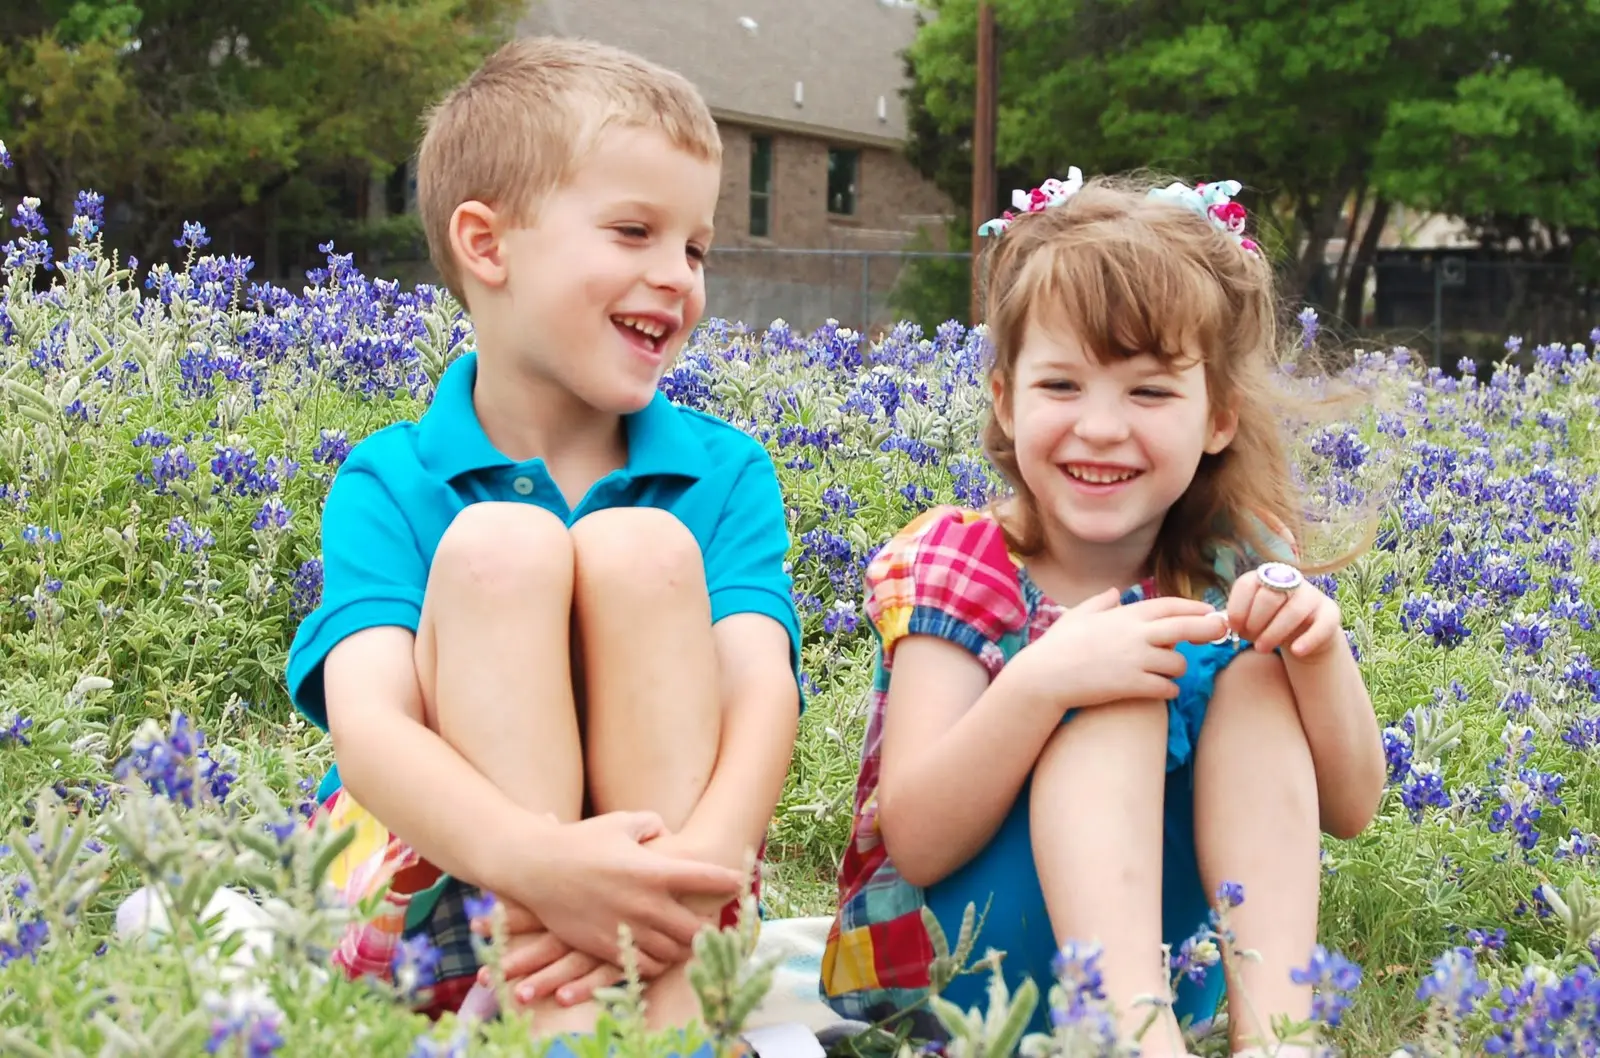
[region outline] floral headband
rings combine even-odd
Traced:
[[[1208,221],[1219,231],[1230,236],[1247,252],[1260,253],[1260,245],[1245,235],[1246,209],[1232,200],[1240,191],[1242,186],[1236,179],[1197,184],[1192,188],[1179,181],[1165,187],[1152,189],[1148,197],[1165,200],[1189,209]],[[1031,191],[1016,190],[1013,194],[1013,206],[1022,213],[1037,213],[1064,203],[1081,189],[1084,181],[1079,167],[1070,167],[1066,182],[1052,178]],[[985,222],[978,230],[979,236],[1000,235],[1021,215],[1008,210],[1001,217]]]

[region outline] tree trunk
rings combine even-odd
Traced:
[[[1334,301],[1332,307],[1337,309],[1339,296],[1348,280],[1348,271],[1352,251],[1357,241],[1361,215],[1365,207],[1369,187],[1364,181],[1358,189],[1346,231],[1334,279],[1332,294]]]
[[[1310,221],[1306,233],[1306,242],[1296,270],[1295,286],[1302,299],[1308,294],[1312,281],[1323,264],[1327,244],[1337,224],[1340,212],[1348,193],[1349,185],[1341,183],[1339,187],[1326,192],[1309,213]]]
[[[1390,202],[1380,196],[1375,202],[1359,245],[1355,259],[1346,283],[1341,315],[1347,323],[1356,328],[1364,327],[1365,290],[1368,272],[1377,251],[1390,210]]]

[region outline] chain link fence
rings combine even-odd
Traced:
[[[914,319],[930,327],[949,318],[966,319],[969,311],[970,258],[966,252],[751,248],[714,248],[707,266],[707,315],[741,322],[753,328],[764,328],[778,318],[801,330],[812,330],[830,319],[868,334],[888,328],[903,319]]]
[[[1499,358],[1510,336],[1520,337],[1526,349],[1545,342],[1589,342],[1589,334],[1600,322],[1600,283],[1570,265],[1523,261],[1475,259],[1467,253],[1403,251],[1384,254],[1374,264],[1366,309],[1358,333],[1427,352],[1435,365],[1452,368],[1462,357],[1484,362]]]
[[[1500,357],[1508,336],[1520,336],[1526,349],[1547,341],[1585,341],[1600,321],[1600,283],[1568,265],[1475,257],[1481,250],[1384,250],[1369,269],[1360,313],[1341,319],[1331,267],[1314,283],[1309,300],[1341,341],[1408,346],[1440,366],[1452,367],[1463,356],[1484,362]],[[930,330],[947,319],[968,319],[971,256],[964,252],[822,249],[716,248],[707,269],[707,313],[761,329],[780,317],[797,329],[810,330],[830,319],[872,335],[908,318]]]

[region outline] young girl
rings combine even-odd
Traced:
[[[1244,229],[1235,183],[1157,188],[1078,174],[1017,198],[1026,211],[998,221],[986,296],[994,354],[985,448],[1014,493],[984,512],[945,507],[925,512],[891,540],[868,567],[866,608],[881,646],[857,793],[854,832],[841,869],[840,908],[823,962],[823,996],[843,1015],[876,1020],[925,997],[932,950],[920,913],[927,906],[953,941],[968,903],[988,908],[977,950],[1000,949],[1009,988],[1032,976],[1042,997],[1030,1031],[1046,1031],[1052,957],[1069,941],[1100,945],[1104,988],[1128,1037],[1152,1014],[1139,997],[1169,995],[1160,945],[1177,946],[1203,926],[1222,882],[1240,883],[1246,900],[1229,914],[1237,948],[1258,952],[1260,960],[1230,960],[1227,977],[1234,1048],[1271,1045],[1275,1017],[1308,1018],[1311,994],[1290,979],[1316,943],[1320,831],[1349,838],[1370,821],[1384,785],[1380,730],[1334,604],[1291,565],[1303,526],[1270,393],[1276,338],[1273,275]],[[1186,980],[1139,1044],[1144,1055],[1184,1054],[1178,1018],[1209,1019],[1220,1001],[1223,973],[1214,969],[1202,987]],[[989,975],[960,977],[942,994],[963,1009],[984,1006]]]

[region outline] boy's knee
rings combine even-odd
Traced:
[[[593,513],[576,522],[571,531],[577,564],[585,590],[599,589],[621,593],[693,591],[703,595],[706,591],[702,552],[693,534],[674,514],[655,508],[617,508]]]
[[[572,577],[572,543],[564,524],[553,513],[533,505],[499,502],[483,502],[470,505],[457,515],[441,538],[432,562],[432,577],[447,577],[457,582],[488,591],[524,590],[530,586],[543,587],[570,585]]]

